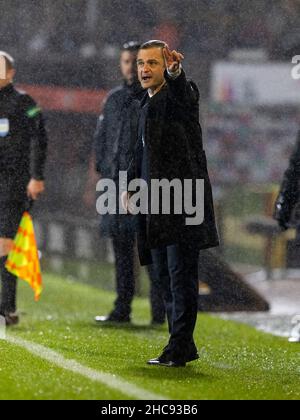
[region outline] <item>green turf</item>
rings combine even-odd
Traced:
[[[36,400],[43,399],[54,399],[58,400],[65,399],[87,399],[120,398],[120,393],[111,390],[100,384],[96,383],[91,384],[90,380],[86,379],[79,375],[71,373],[65,370],[52,365],[52,364],[32,355],[21,348],[8,343],[0,342],[1,358],[0,381],[0,400],[15,400],[32,399]]]
[[[125,328],[101,327],[94,325],[93,318],[96,314],[105,314],[110,310],[114,295],[91,286],[80,284],[54,276],[45,276],[45,291],[39,304],[32,302],[32,292],[22,281],[20,289],[19,308],[24,313],[21,325],[10,330],[9,334],[46,346],[60,353],[67,358],[74,359],[84,365],[100,371],[112,373],[149,391],[175,399],[300,399],[300,346],[290,344],[285,340],[258,332],[250,327],[221,320],[204,315],[199,316],[195,337],[201,353],[200,361],[190,364],[186,369],[174,369],[151,367],[145,364],[147,359],[158,355],[161,349],[166,343],[168,335],[166,327],[155,329],[148,327],[150,316],[147,300],[136,299],[134,305],[134,326]],[[122,399],[130,397],[75,374],[62,370],[22,349],[2,341],[0,345],[1,356],[0,385],[0,398],[37,399]]]

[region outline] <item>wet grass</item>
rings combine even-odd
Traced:
[[[114,297],[110,292],[99,290],[94,287],[77,283],[54,276],[45,276],[45,290],[40,303],[34,304],[31,290],[22,282],[20,286],[19,307],[24,314],[20,326],[10,330],[10,335],[41,344],[58,352],[68,359],[73,359],[88,367],[117,375],[146,390],[175,399],[300,399],[300,346],[290,344],[285,340],[261,333],[247,326],[217,319],[206,315],[199,315],[196,333],[196,341],[200,350],[201,358],[184,369],[155,368],[147,366],[145,362],[150,358],[157,356],[167,341],[168,336],[167,327],[153,328],[149,326],[150,310],[146,299],[135,299],[133,317],[134,325],[121,328],[110,326],[99,327],[92,322],[95,315],[107,313],[111,308]],[[31,355],[27,351],[2,341],[0,345],[1,357],[0,384],[0,399],[125,399],[126,395],[117,392],[75,374],[58,368],[50,363]]]

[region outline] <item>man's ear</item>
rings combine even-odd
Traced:
[[[161,48],[161,52],[163,61],[163,68],[166,69],[167,67],[165,58],[164,53],[164,48]]]
[[[7,79],[11,81],[13,81],[14,77],[15,77],[16,71],[15,69],[10,69],[7,73]]]

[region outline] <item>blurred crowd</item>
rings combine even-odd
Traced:
[[[110,57],[118,54],[119,45],[129,39],[143,40],[157,38],[166,40],[172,47],[181,49],[188,53],[200,54],[213,58],[226,57],[232,49],[248,48],[263,49],[270,59],[286,59],[299,52],[300,42],[300,0],[251,0],[229,0],[225,1],[209,0],[154,0],[150,2],[145,0],[51,0],[32,0],[28,1],[16,0],[0,0],[1,13],[0,18],[0,39],[8,49],[18,50],[23,54],[75,54],[85,58],[104,56]]]
[[[99,88],[109,89],[115,85],[119,75],[117,63],[120,45],[129,40],[164,39],[174,48],[181,50],[186,54],[188,73],[199,84],[202,98],[207,98],[210,74],[209,67],[214,60],[227,58],[233,50],[242,49],[264,50],[266,58],[273,60],[290,60],[293,55],[300,54],[300,0],[153,0],[151,2],[144,0],[34,0],[0,0],[0,36],[2,48],[11,52],[21,63],[18,75],[23,83]],[[218,186],[237,182],[248,183],[279,182],[288,160],[300,124],[299,116],[288,115],[282,112],[267,115],[255,110],[242,111],[238,114],[236,108],[232,113],[219,109],[209,111],[205,119],[207,132],[205,138],[210,159],[213,184]],[[75,160],[80,167],[86,162],[79,162],[79,144],[90,144],[94,125],[94,117],[83,125],[81,117],[72,118],[69,124],[64,116],[59,124],[60,129],[64,125],[65,139],[72,133],[71,128],[79,124],[82,128],[69,137],[77,139],[77,156],[74,155],[75,145],[72,141],[64,143],[70,148],[66,153],[73,168]],[[61,143],[60,134],[56,132],[57,120],[53,118],[51,128],[52,138]],[[79,133],[86,127],[81,140]],[[24,57],[30,57],[25,66]]]
[[[300,124],[300,115],[297,109],[289,110],[283,107],[277,108],[250,108],[231,109],[225,106],[215,110],[212,104],[207,113],[205,120],[206,129],[205,144],[210,159],[210,172],[213,184],[219,187],[240,184],[265,184],[280,183],[284,172],[288,164],[289,158],[294,148]]]

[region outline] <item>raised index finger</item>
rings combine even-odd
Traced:
[[[176,61],[182,61],[184,58],[183,54],[180,53],[174,50],[172,53],[173,56]]]

